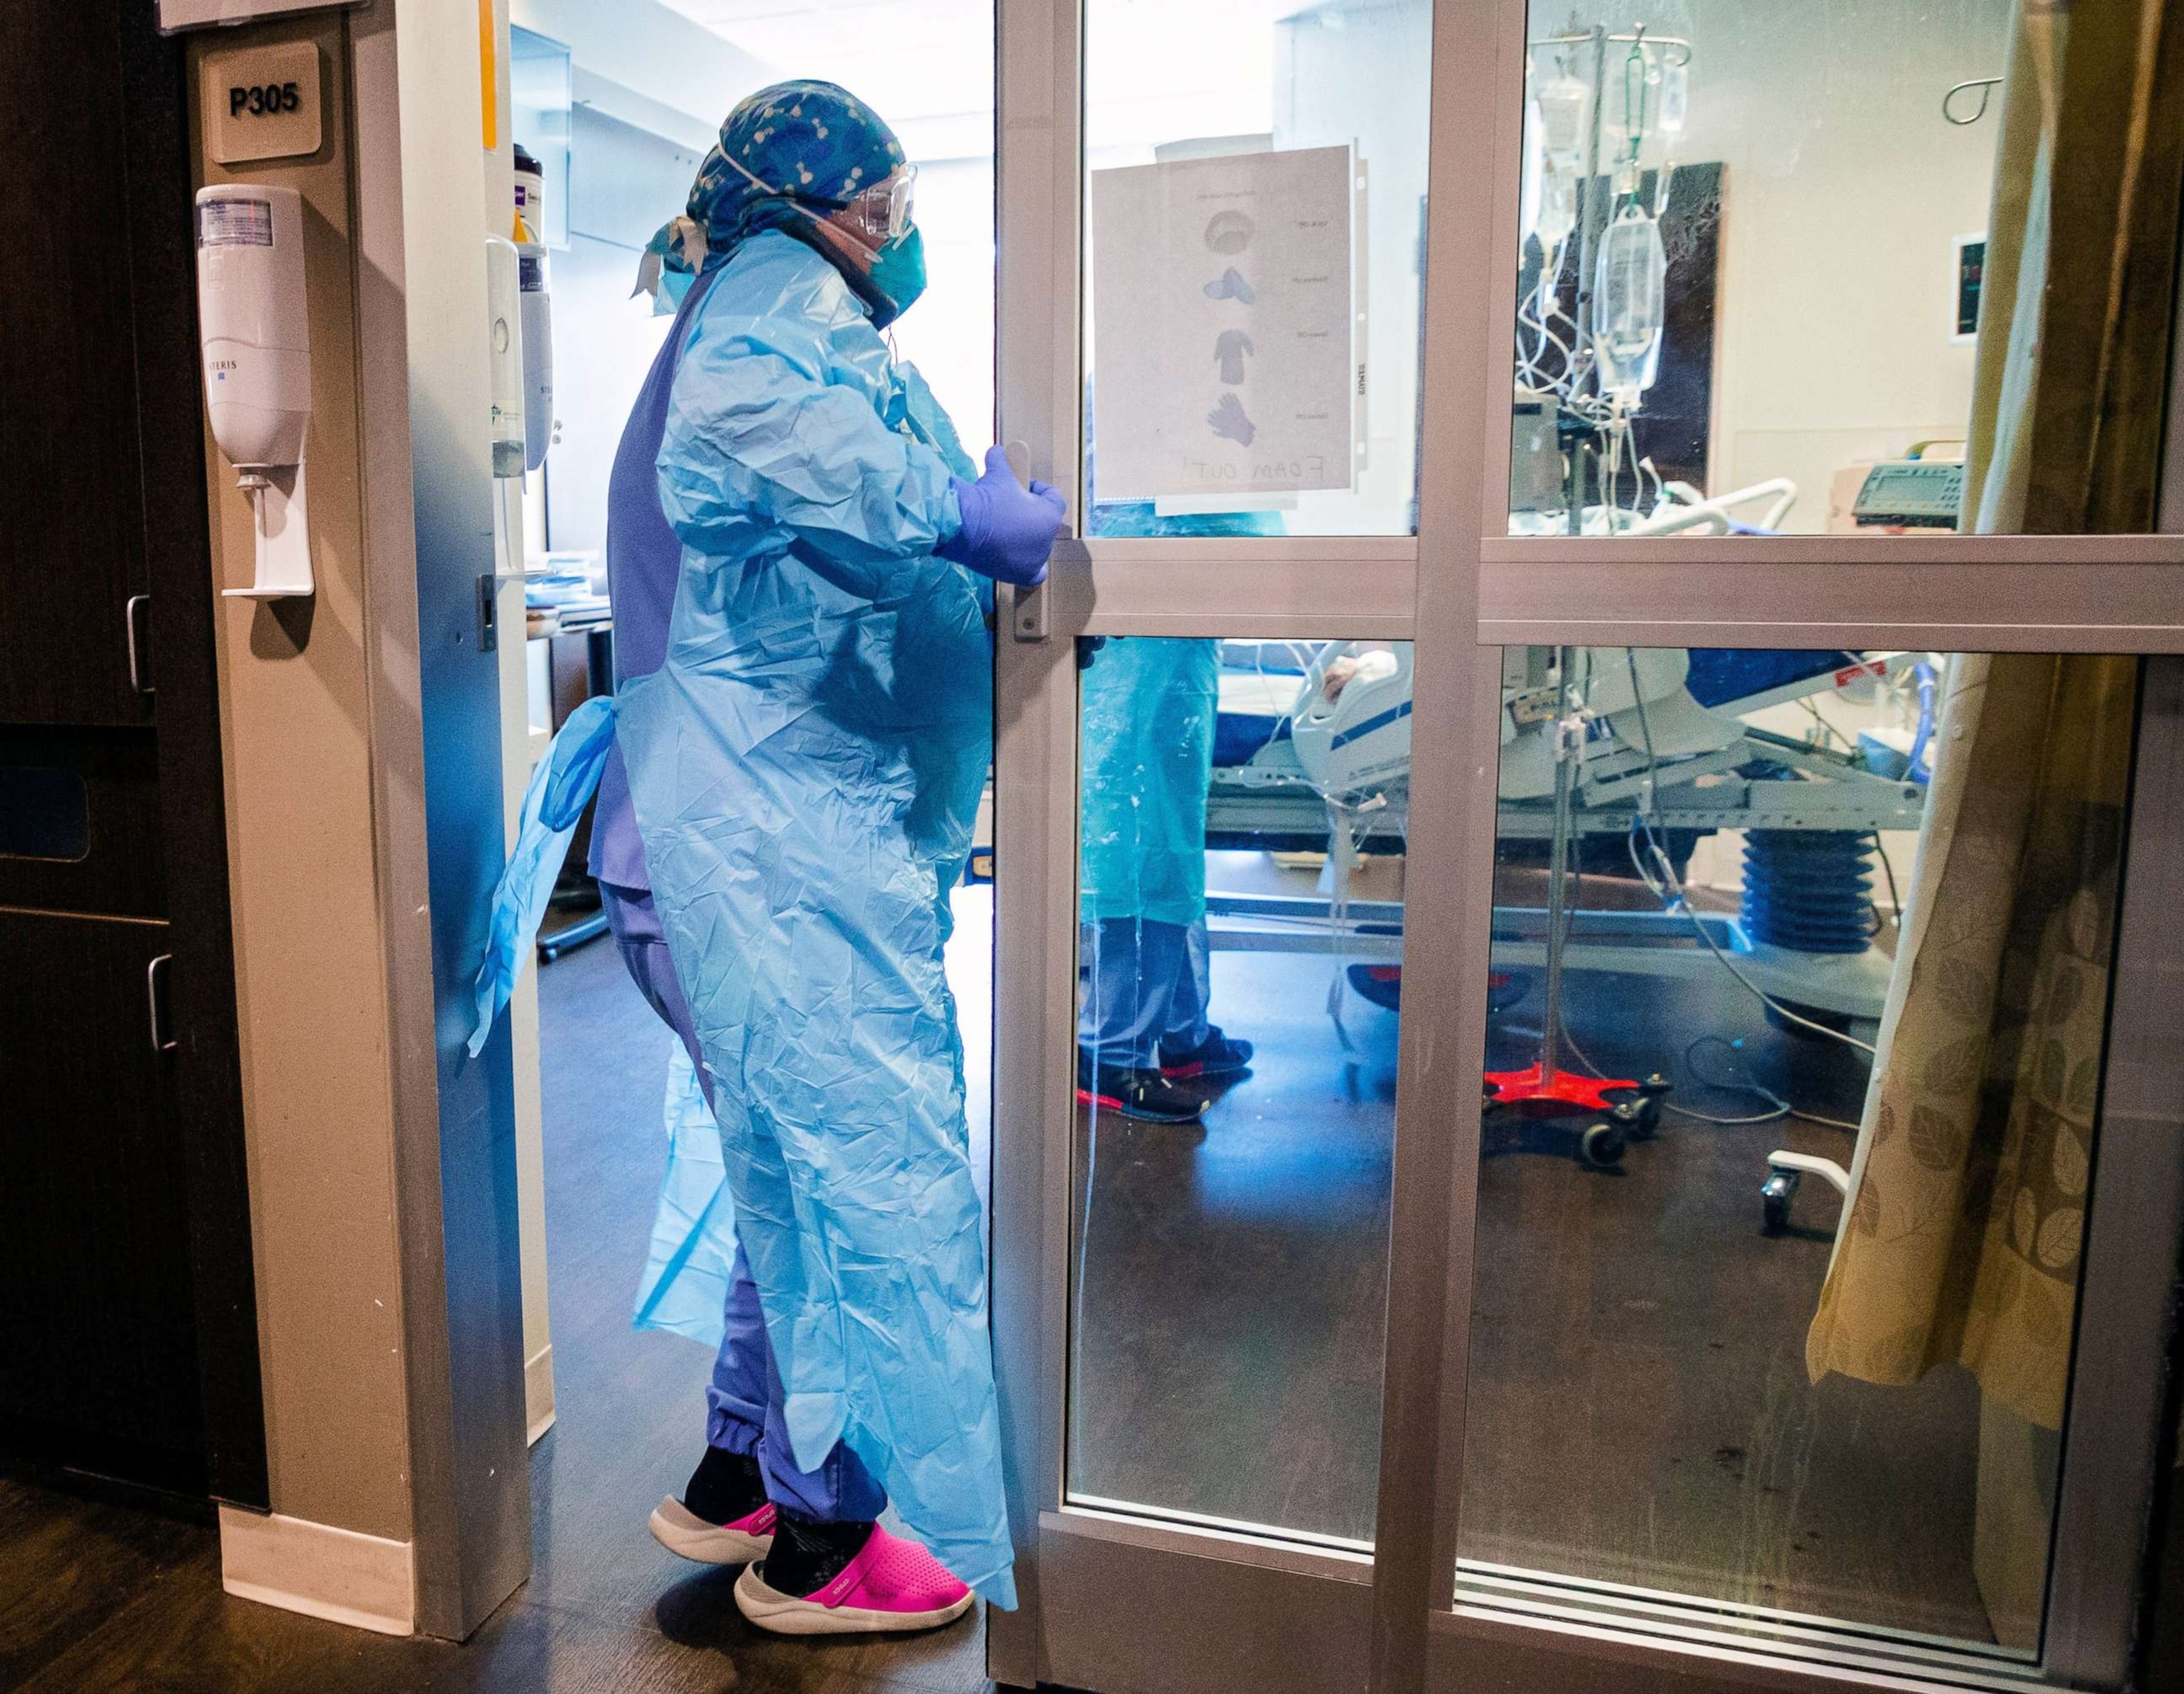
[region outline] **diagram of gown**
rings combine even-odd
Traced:
[[[1222,332],[1217,340],[1214,356],[1219,366],[1221,382],[1230,387],[1240,386],[1245,379],[1245,358],[1255,355],[1256,349],[1250,336],[1240,330],[1231,329]]]

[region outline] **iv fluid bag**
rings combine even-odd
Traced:
[[[1535,98],[1540,113],[1544,144],[1549,168],[1580,169],[1586,150],[1589,91],[1585,82],[1566,73],[1540,83]]]
[[[1656,381],[1663,327],[1666,258],[1657,220],[1632,204],[1603,231],[1596,272],[1593,327],[1602,389],[1631,404]]]
[[[1669,63],[1662,70],[1658,99],[1658,127],[1664,136],[1680,135],[1685,127],[1688,114],[1689,86],[1689,70],[1688,63]]]
[[[1537,79],[1528,58],[1524,145],[1524,176],[1521,202],[1522,231],[1537,237],[1551,273],[1556,270],[1558,252],[1574,228],[1576,219],[1576,178],[1580,170],[1588,97],[1585,84],[1566,74],[1543,83]]]

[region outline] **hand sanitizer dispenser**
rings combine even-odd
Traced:
[[[196,199],[198,276],[204,383],[214,438],[253,502],[256,543],[254,585],[226,591],[228,596],[265,599],[309,596],[314,593],[303,464],[312,398],[300,194],[292,188],[226,182],[201,189]]]
[[[542,465],[553,440],[553,352],[550,288],[547,249],[543,237],[544,180],[541,164],[520,145],[515,148],[515,225],[514,237],[519,257],[526,443],[524,460],[526,471]]]

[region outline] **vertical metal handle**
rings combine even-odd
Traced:
[[[1016,640],[1034,644],[1046,639],[1050,631],[1048,598],[1043,585],[1039,587],[1017,587],[1011,591],[1011,628]],[[1032,478],[1030,449],[1022,441],[1011,441],[1004,446],[1012,472],[1028,487]]]
[[[177,1048],[179,1040],[167,1033],[168,1021],[164,1014],[165,995],[162,993],[163,967],[172,966],[171,956],[164,954],[153,958],[148,966],[146,973],[150,1045],[155,1054],[163,1054]]]
[[[150,596],[146,593],[130,596],[125,605],[125,640],[131,686],[138,694],[149,697],[156,694],[156,687],[148,682],[149,666],[144,657],[140,634],[139,609],[148,605]]]

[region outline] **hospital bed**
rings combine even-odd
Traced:
[[[1886,997],[1890,961],[1874,947],[1867,882],[1876,833],[1917,829],[1925,789],[1915,772],[1889,775],[1868,756],[1757,728],[1741,720],[1769,707],[1847,689],[1903,685],[1919,656],[1900,653],[1574,649],[1587,681],[1585,725],[1568,824],[1583,865],[1650,831],[1681,848],[1724,829],[1747,831],[1746,893],[1739,912],[1574,911],[1568,922],[1566,969],[1673,978],[1718,968],[1717,946],[1771,995],[1847,1022],[1877,1020]],[[1324,684],[1331,666],[1359,657],[1348,644],[1224,643],[1207,846],[1329,855],[1318,897],[1210,894],[1209,937],[1217,950],[1324,953],[1390,966],[1402,957],[1401,903],[1349,900],[1348,881],[1361,855],[1404,851],[1411,747],[1412,655],[1407,646],[1384,649],[1330,699]],[[1546,649],[1505,649],[1497,830],[1502,844],[1549,844],[1552,833],[1554,691],[1544,673]],[[1496,970],[1545,966],[1545,911],[1503,906],[1495,910],[1493,961]]]

